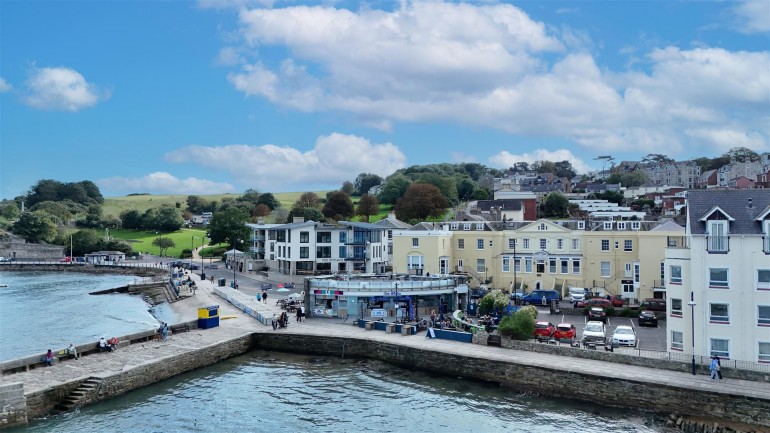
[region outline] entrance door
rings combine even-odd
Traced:
[[[463,272],[464,266],[464,264],[463,259],[458,259],[458,267],[457,271],[459,272]]]
[[[439,264],[439,273],[443,275],[449,273],[448,271],[449,261],[448,257],[440,257]]]

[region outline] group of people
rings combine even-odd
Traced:
[[[263,291],[262,293],[257,293],[256,298],[257,298],[257,302],[259,302],[261,301],[266,304],[267,302],[268,295],[267,293]]]
[[[721,362],[719,356],[713,356],[709,368],[710,372],[710,376],[708,380],[709,381],[717,380],[721,382],[723,379],[721,371]]]
[[[283,328],[288,326],[288,316],[286,312],[284,311],[277,318],[275,314],[273,314],[272,321],[272,326],[275,331],[279,327]]]
[[[113,337],[108,340],[104,337],[101,337],[98,344],[100,353],[105,351],[110,352],[117,350],[119,341],[116,337]]]
[[[157,330],[157,335],[163,340],[161,341],[166,341],[168,337],[169,332],[169,328],[167,323],[165,322],[161,322],[161,324]]]

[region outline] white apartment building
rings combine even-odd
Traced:
[[[667,346],[669,351],[710,357],[714,355],[729,359],[750,362],[770,363],[770,190],[693,190],[688,192],[686,237],[679,239],[671,239],[666,250],[665,274],[668,297],[667,314]]]

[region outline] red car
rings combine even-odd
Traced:
[[[535,323],[534,335],[535,337],[548,338],[552,337],[555,331],[555,327],[552,323],[543,321],[539,321]]]
[[[605,308],[613,306],[612,302],[604,298],[595,298],[582,301],[578,301],[575,306],[577,308],[582,308],[587,306],[594,307],[600,307]]]
[[[67,256],[62,258],[58,261],[61,262],[66,263],[70,263],[72,261],[71,257]]]
[[[561,323],[556,326],[555,334],[554,332],[553,338],[560,340],[574,340],[576,337],[576,329],[574,325],[567,323]]]
[[[625,305],[625,300],[620,296],[622,295],[611,295],[609,299],[613,307],[617,308],[622,307]]]

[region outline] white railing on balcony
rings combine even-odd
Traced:
[[[713,253],[723,253],[729,251],[729,236],[707,236],[707,248],[708,252]]]

